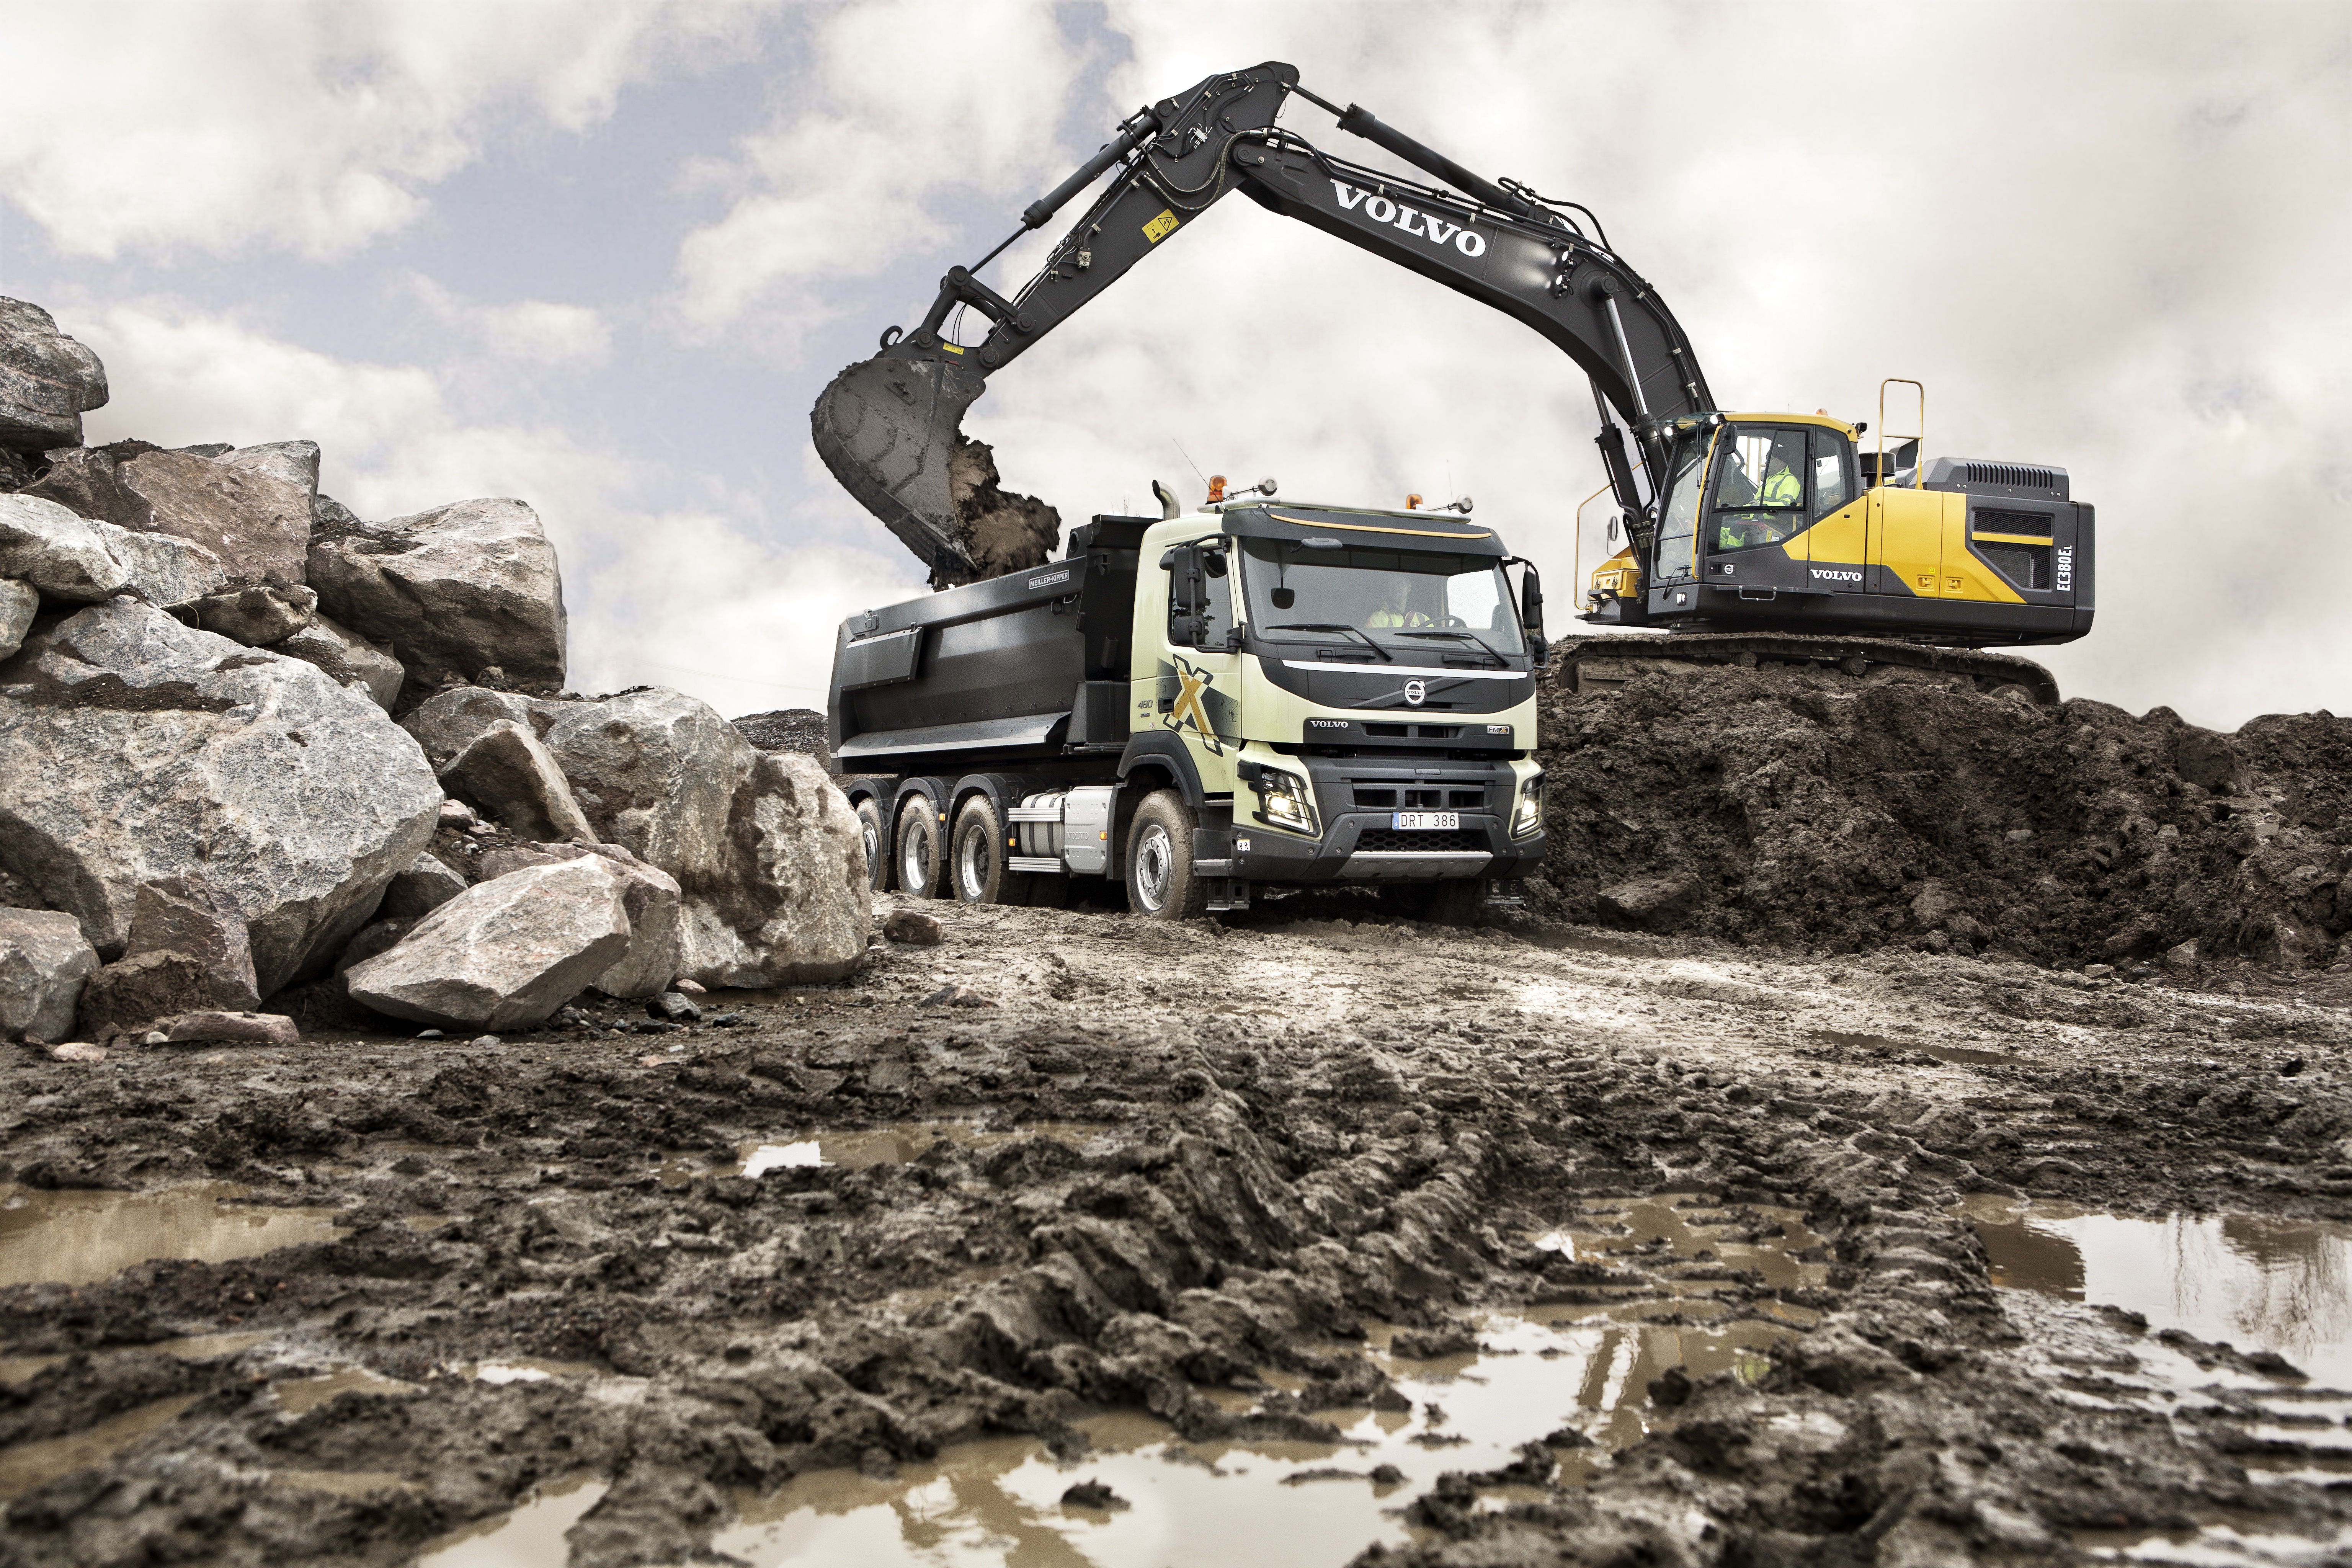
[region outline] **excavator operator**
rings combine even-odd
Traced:
[[[1762,481],[1756,482],[1742,455],[1735,453],[1717,490],[1718,548],[1727,550],[1780,542],[1794,531],[1793,519],[1775,518],[1772,511],[1794,512],[1802,506],[1802,481],[1784,453],[1781,443],[1776,440],[1766,451]]]

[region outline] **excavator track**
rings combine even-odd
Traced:
[[[2062,700],[2055,679],[2045,668],[2023,658],[1976,649],[1943,647],[1878,637],[1754,633],[1673,633],[1668,635],[1567,637],[1553,642],[1554,681],[1577,695],[1611,690],[1648,674],[1679,672],[1709,666],[1793,666],[1840,671],[1858,680],[1884,679],[1896,671],[1916,671],[1989,694],[2054,707]]]

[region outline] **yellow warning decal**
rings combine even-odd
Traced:
[[[1171,210],[1164,209],[1161,213],[1142,226],[1141,231],[1150,242],[1155,244],[1179,227],[1179,221]]]
[[[965,352],[961,346],[943,342],[940,346],[948,352],[961,355]]]

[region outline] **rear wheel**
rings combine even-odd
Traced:
[[[937,809],[927,796],[919,795],[909,797],[900,810],[897,829],[896,879],[900,890],[914,898],[940,897],[942,868]]]
[[[977,905],[1015,901],[1007,896],[1012,890],[1004,866],[1003,833],[994,805],[985,795],[974,795],[957,812],[950,841],[950,891],[958,900]]]
[[[870,889],[878,891],[888,890],[892,883],[890,860],[887,853],[881,806],[877,802],[869,797],[858,801],[856,809],[866,858]]]
[[[1205,913],[1207,887],[1192,871],[1193,820],[1181,797],[1171,791],[1159,791],[1147,797],[1136,809],[1127,837],[1126,885],[1134,911],[1151,919],[1192,919]]]

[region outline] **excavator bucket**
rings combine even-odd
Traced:
[[[846,368],[822,392],[811,413],[815,449],[839,482],[921,559],[939,581],[969,580],[975,571],[951,489],[950,466],[966,409],[986,388],[981,374],[953,361],[905,356],[887,351]]]

